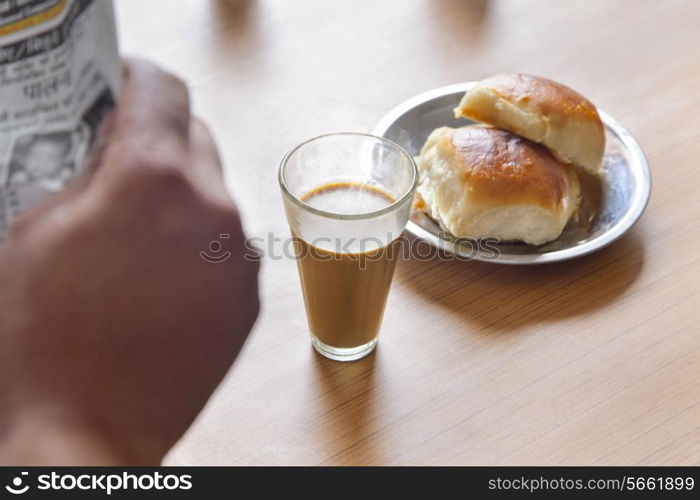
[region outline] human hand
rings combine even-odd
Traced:
[[[103,129],[104,144],[87,174],[45,204],[17,219],[0,253],[0,462],[31,464],[157,464],[196,417],[233,362],[255,320],[259,309],[257,283],[258,262],[247,248],[238,213],[224,186],[217,150],[207,130],[190,116],[187,89],[181,81],[149,64],[135,61],[126,66],[124,88],[117,108]],[[221,235],[229,235],[222,243],[231,256],[218,264],[206,261],[199,254]]]

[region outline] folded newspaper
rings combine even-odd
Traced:
[[[0,245],[4,240],[8,227],[20,213],[60,189],[83,168],[92,147],[99,124],[107,112],[114,106],[120,85],[121,73],[112,0],[0,0]]]

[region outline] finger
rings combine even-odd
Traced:
[[[114,128],[115,116],[115,110],[110,110],[104,117],[97,130],[95,142],[98,146],[107,144]]]
[[[201,190],[205,191],[208,195],[223,203],[231,203],[231,199],[225,187],[222,164],[214,139],[206,126],[199,120],[195,118],[191,120],[190,129],[190,162],[191,176]]]
[[[84,188],[90,179],[102,163],[105,150],[109,142],[109,138],[114,125],[115,112],[112,110],[105,115],[97,130],[90,154],[86,161],[84,166],[85,174],[81,176],[81,183]]]
[[[123,87],[110,131],[110,147],[119,143],[120,150],[125,144],[134,149],[144,148],[148,151],[156,151],[160,154],[169,153],[175,159],[186,157],[189,144],[190,114],[190,107],[187,87],[180,79],[150,63],[133,58],[126,63]],[[178,165],[187,163],[174,161]]]
[[[196,118],[192,118],[190,125],[190,147],[192,156],[198,160],[192,163],[192,169],[197,172],[210,176],[211,179],[221,178],[223,174],[221,160],[215,142],[211,133],[203,122]]]

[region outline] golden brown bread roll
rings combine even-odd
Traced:
[[[557,238],[578,205],[580,193],[578,179],[573,167],[560,163],[543,147],[507,131],[490,127],[468,126],[460,128],[441,127],[432,132],[416,161],[420,171],[417,205],[454,236],[474,238],[495,237],[503,241],[518,240],[533,244],[541,244]]]
[[[510,131],[528,139],[546,145],[559,160],[579,166],[595,175],[601,170],[605,144],[604,128],[596,107],[588,100],[568,87],[548,79],[519,74],[502,74],[490,77],[477,83],[465,94],[455,112],[455,117],[464,117]]]

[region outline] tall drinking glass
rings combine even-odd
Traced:
[[[280,166],[279,177],[286,213],[292,234],[312,344],[319,353],[334,360],[349,361],[364,357],[375,348],[394,269],[400,253],[401,237],[409,217],[418,175],[416,166],[411,156],[392,141],[362,133],[336,133],[317,137],[304,142],[287,153]]]

